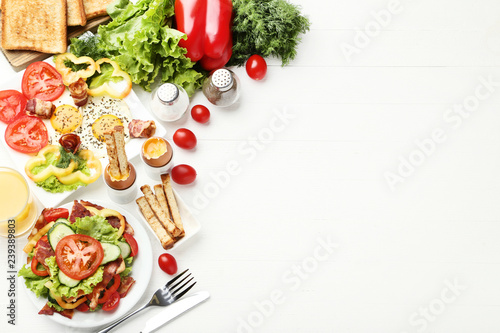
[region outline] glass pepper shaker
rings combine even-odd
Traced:
[[[235,73],[228,69],[223,68],[215,71],[210,76],[206,78],[203,84],[203,92],[209,102],[217,106],[223,106],[221,107],[229,106],[236,102],[239,96],[239,80]]]
[[[181,118],[187,110],[189,105],[189,98],[185,90],[179,85],[171,83],[164,83],[152,93],[151,109],[155,116],[164,121],[175,121]]]

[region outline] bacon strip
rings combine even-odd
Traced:
[[[52,116],[53,111],[55,110],[55,106],[52,102],[48,101],[44,101],[40,99],[34,98],[29,100],[28,100],[25,108],[27,115],[41,117],[39,118],[48,119]]]
[[[70,319],[72,319],[73,313],[74,315],[74,310],[70,309],[66,309],[62,311],[58,311],[54,309],[47,304],[45,304],[43,308],[40,310],[38,314],[43,315],[53,315],[54,313],[58,313],[61,315]]]
[[[85,206],[88,206],[93,207],[99,210],[101,210],[105,208],[101,206],[90,202],[89,201],[81,200],[80,199],[80,203]]]
[[[135,282],[135,280],[131,277],[124,277],[126,278],[122,278],[121,281],[119,288],[117,290],[121,298],[124,298],[128,293],[130,289]]]
[[[133,138],[149,138],[153,136],[156,130],[156,126],[154,121],[151,120],[145,121],[134,119],[128,125],[130,136]]]
[[[28,241],[30,241],[33,237],[33,236],[37,234],[39,230],[41,230],[47,223],[47,222],[44,217],[44,214],[43,214],[47,209],[48,208],[44,208],[38,219],[35,224],[35,225],[30,234],[28,237]]]
[[[71,96],[72,97],[75,104],[77,107],[83,106],[87,103],[88,99],[88,86],[86,82],[81,78],[79,78],[79,80],[73,83],[68,86]]]
[[[43,238],[41,238],[37,243],[37,245],[34,258],[48,270],[48,266],[45,263],[45,259],[49,258],[50,257],[55,256],[55,252],[54,251],[50,245],[50,243]]]
[[[91,212],[88,210],[80,203],[76,200],[74,200],[74,204],[72,208],[71,215],[70,214],[69,220],[72,224],[73,223],[75,222],[77,217],[82,218],[88,216],[92,216]]]

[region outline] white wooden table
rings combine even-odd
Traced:
[[[235,69],[242,82],[243,94],[237,107],[227,110],[213,108],[210,124],[201,125],[188,118],[167,126],[169,140],[177,127],[188,127],[196,133],[199,141],[196,152],[176,151],[176,161],[194,165],[199,175],[194,185],[174,187],[203,224],[200,233],[183,246],[170,252],[177,258],[181,270],[190,267],[198,282],[196,290],[208,290],[213,297],[206,303],[164,327],[161,332],[334,332],[339,333],[408,332],[498,332],[500,328],[500,132],[500,2],[492,0],[472,1],[349,0],[317,1],[294,0],[312,20],[312,30],[304,36],[295,61],[284,69],[271,60],[266,80],[257,83],[248,78],[243,68]],[[57,332],[74,331],[57,325],[36,310],[19,286],[17,324],[14,328],[6,323],[7,281],[0,276],[1,332]],[[134,319],[118,332],[139,332],[147,319],[162,310],[154,309]],[[168,278],[155,264],[146,298]],[[101,182],[87,188],[81,197],[107,199]],[[1,81],[15,74],[4,58],[0,58]],[[0,165],[11,164],[3,146],[0,150]],[[229,162],[238,166],[230,177],[223,177]],[[207,103],[203,95],[197,92],[191,104]],[[151,234],[155,258],[163,252]],[[5,254],[6,242],[0,239],[0,252]]]

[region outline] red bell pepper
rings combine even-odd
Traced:
[[[178,45],[187,49],[187,56],[193,61],[199,61],[203,68],[209,71],[222,67],[228,62],[232,54],[232,34],[231,30],[232,10],[232,0],[175,0],[175,13],[177,29],[187,35],[187,40],[181,40]]]

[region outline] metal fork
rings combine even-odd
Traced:
[[[117,321],[105,328],[96,333],[104,333],[108,332],[112,329],[120,324],[132,316],[150,306],[167,306],[173,303],[187,293],[197,282],[194,282],[188,286],[187,285],[192,281],[194,277],[192,277],[184,283],[182,283],[192,275],[190,273],[177,282],[188,270],[188,268],[177,276],[168,282],[165,286],[160,288],[155,292],[150,301],[136,310]],[[182,288],[187,287],[184,289]]]

